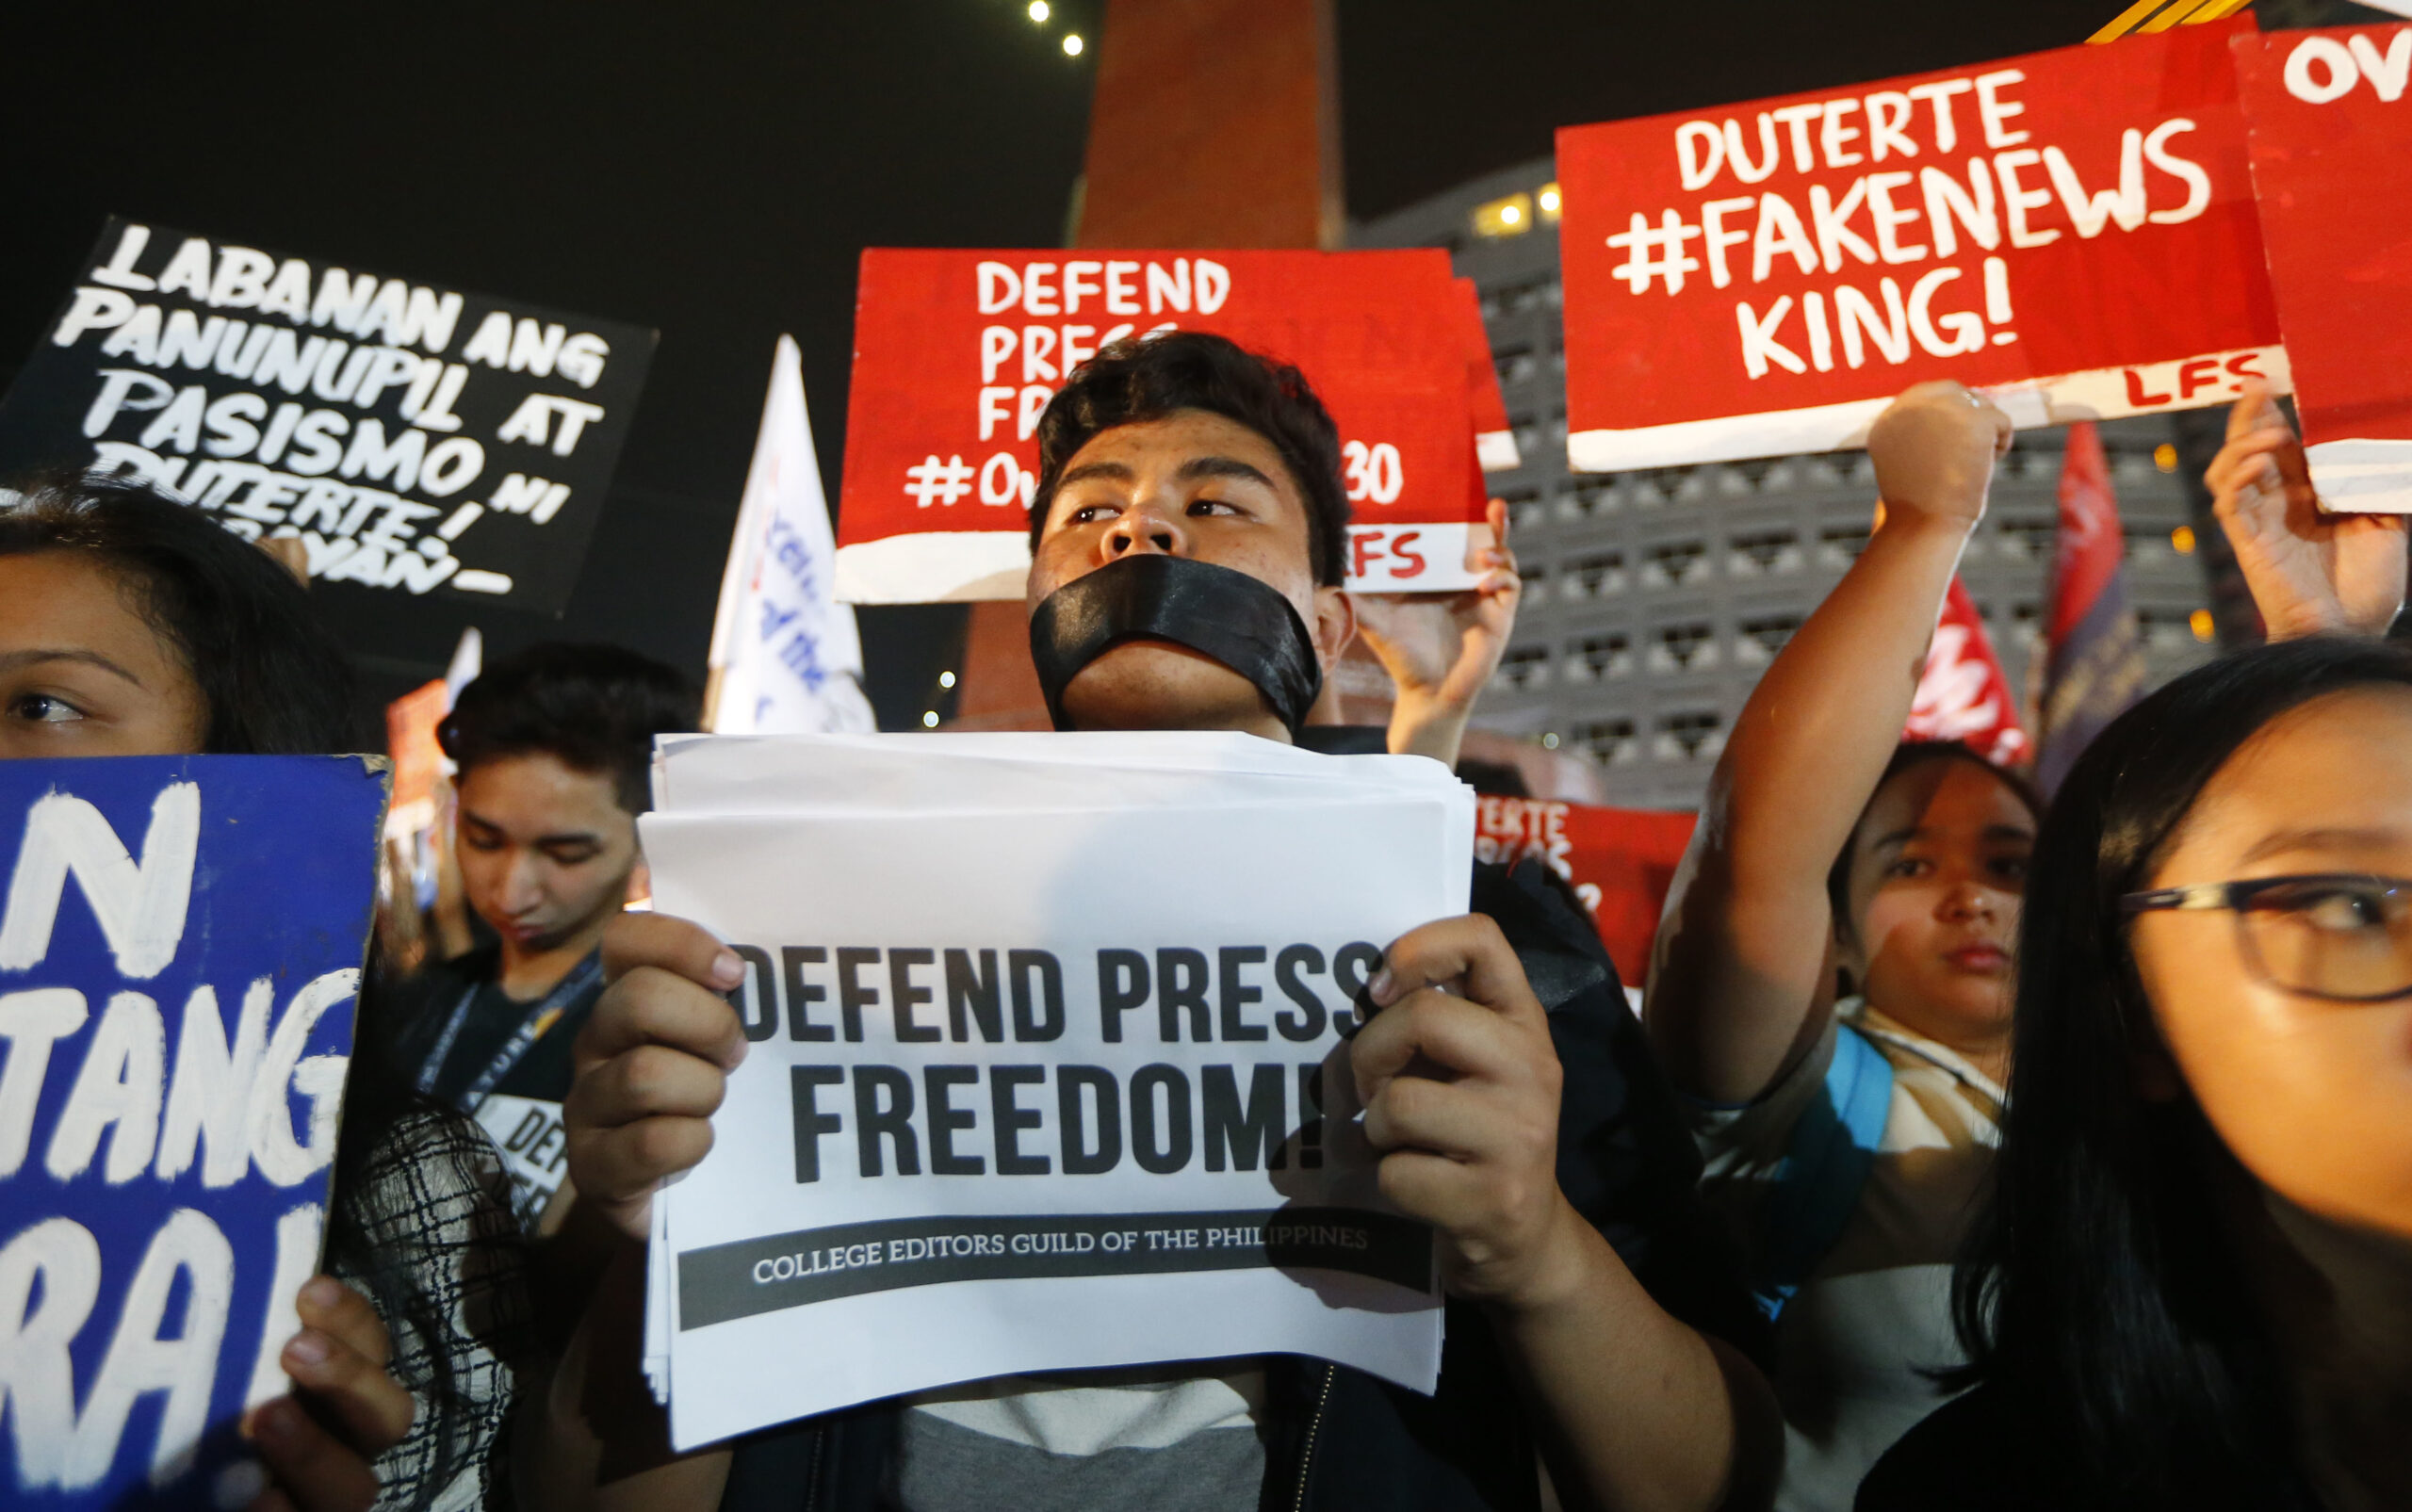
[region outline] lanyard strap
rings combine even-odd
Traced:
[[[557,1024],[572,1001],[598,980],[602,968],[599,950],[585,958],[546,996],[529,1007],[518,1027],[475,1080],[453,1100],[463,1113],[474,1113],[497,1084],[514,1068],[538,1041]],[[472,1008],[481,984],[471,984],[459,1000],[420,1073],[417,1086],[422,1095],[431,1095]]]

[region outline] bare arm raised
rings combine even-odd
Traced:
[[[1882,519],[1858,561],[1775,658],[1740,714],[1712,778],[1697,832],[1671,890],[1650,984],[1649,1032],[1677,1085],[1719,1102],[1743,1102],[1758,1096],[1821,1034],[1833,995],[1828,955],[1833,922],[1824,882],[1899,740],[1944,595],[1968,536],[1982,516],[1995,463],[2013,438],[2008,415],[1960,384],[1937,382],[1910,388],[1878,419],[1868,441],[1882,500]]]

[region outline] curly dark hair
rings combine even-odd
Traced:
[[[653,736],[694,731],[700,721],[699,694],[686,677],[663,663],[611,643],[542,643],[499,659],[464,689],[437,730],[439,743],[465,775],[473,766],[501,757],[530,753],[549,754],[573,770],[611,777],[623,808],[636,814],[649,807],[649,770]]]
[[[1040,469],[1030,514],[1030,540],[1035,551],[1062,473],[1072,457],[1095,436],[1117,427],[1161,419],[1182,410],[1199,410],[1223,416],[1263,436],[1279,453],[1307,502],[1309,561],[1316,583],[1335,587],[1343,581],[1350,512],[1342,480],[1339,435],[1330,415],[1299,369],[1208,332],[1177,332],[1111,343],[1072,373],[1038,419]]]
[[[53,553],[87,556],[106,567],[151,628],[174,648],[203,697],[208,717],[203,754],[319,755],[352,748],[350,669],[298,579],[258,547],[224,530],[203,512],[134,480],[60,469],[35,475],[9,491],[16,497],[0,510],[0,557]]]

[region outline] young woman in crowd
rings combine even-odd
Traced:
[[[2390,626],[2405,595],[2404,521],[2321,511],[2298,440],[2267,393],[2242,398],[2208,477],[2217,513],[2274,642],[2175,681],[2106,729],[2069,775],[2035,849],[2017,971],[2017,1065],[1993,1191],[1954,1282],[1955,1321],[1972,1362],[1947,1379],[1979,1386],[1903,1439],[1862,1488],[1861,1506],[2381,1507],[2412,1500],[2412,1463],[2400,1430],[2412,1405],[2412,885],[2398,881],[2412,855],[2412,658],[2363,640]]]
[[[363,1016],[346,1097],[326,1248],[333,1272],[305,1283],[297,1299],[302,1328],[280,1358],[297,1390],[253,1410],[245,1425],[269,1472],[253,1512],[354,1512],[367,1508],[482,1505],[488,1449],[509,1406],[511,1340],[525,1309],[498,1171],[474,1126],[418,1105],[385,1061],[374,1016]],[[135,484],[62,474],[0,498],[0,758],[198,754],[320,754],[349,749],[349,671],[299,583],[272,560],[195,511]]]
[[[1779,1317],[1774,1380],[1788,1421],[1784,1508],[1844,1508],[1874,1459],[1942,1399],[1932,1372],[1963,1360],[1950,1317],[1949,1273],[1997,1142],[2013,1034],[2010,967],[2040,805],[2025,783],[1955,744],[1899,744],[1943,593],[1984,507],[1994,462],[2011,442],[2008,417],[1957,384],[1921,384],[1877,421],[1868,443],[1882,503],[1880,521],[1858,562],[1775,659],[1744,709],[1715,774],[1693,851],[1671,896],[1650,995],[1649,1028],[1678,1085],[1691,1093],[1711,1189],[1749,1251],[1763,1305]],[[2234,410],[2228,445],[2210,472],[2220,518],[2273,635],[2386,627],[2403,597],[2405,556],[2400,521],[2321,514],[2292,434],[2265,393],[2252,393]]]
[[[2065,782],[2036,845],[2017,978],[2017,1059],[1993,1197],[1960,1278],[1957,1310],[1978,1388],[1909,1434],[1867,1480],[1861,1507],[2375,1508],[2412,1505],[2412,657],[2391,644],[2322,636],[2264,648],[2194,672],[2145,700],[2100,736]]]
[[[2012,432],[2008,416],[1958,384],[1931,383],[1910,390],[1878,420],[1869,441],[1883,513],[1860,559],[1773,661],[1736,723],[1711,783],[1696,838],[1669,901],[1644,1020],[1677,1086],[1690,1095],[1712,1195],[1744,1241],[1763,1306],[1780,1314],[1773,1378],[1788,1422],[1783,1507],[1846,1508],[1866,1466],[1941,1399],[1918,1366],[1954,1363],[1948,1304],[1949,1267],[1999,1114],[2010,1029],[2006,977],[2037,804],[2026,785],[1961,746],[1899,744],[1940,605]]]

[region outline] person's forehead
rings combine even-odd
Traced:
[[[101,650],[119,661],[137,659],[149,664],[173,666],[176,655],[143,616],[125,587],[108,567],[77,552],[47,551],[0,556],[0,640],[8,650],[37,641],[46,645]]]
[[[1882,787],[1870,804],[1861,834],[1873,838],[1911,828],[1928,831],[1965,830],[1975,832],[2007,826],[2031,831],[2033,821],[2026,805],[2008,784],[1973,761],[1957,757],[1937,757],[1898,773]]]
[[[2412,828],[2412,765],[2402,755],[2412,742],[2412,689],[2394,686],[2350,690],[2313,700],[2271,721],[2215,773],[2197,798],[2170,854],[2241,854],[2274,834]]]
[[[1174,471],[1192,460],[1221,456],[1247,463],[1263,472],[1285,496],[1295,495],[1298,487],[1278,447],[1263,434],[1228,416],[1205,411],[1183,410],[1165,416],[1112,427],[1092,437],[1066,463],[1067,474],[1100,463],[1119,463],[1138,474]]]
[[[531,750],[503,754],[479,760],[460,775],[463,805],[481,818],[498,822],[528,814],[559,814],[618,807],[618,794],[612,774],[576,768],[550,751]]]

